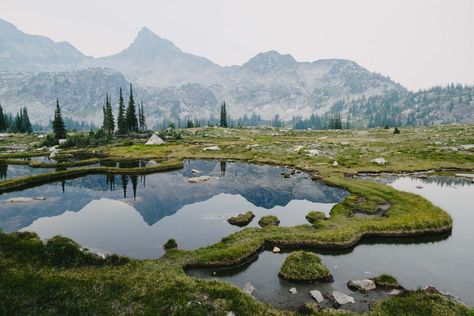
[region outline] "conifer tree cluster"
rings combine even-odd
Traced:
[[[32,125],[29,119],[28,113],[26,107],[21,108],[14,118],[10,113],[3,113],[3,109],[0,104],[0,132],[8,131],[12,132],[27,133],[32,133]]]
[[[109,97],[107,93],[106,98],[106,103],[104,107],[103,108],[103,126],[102,126],[105,132],[109,134],[113,134],[115,129],[115,124],[112,109],[111,102]]]
[[[146,131],[147,129],[145,115],[143,106],[143,102],[142,101],[140,105],[138,108],[138,118],[139,130],[142,131]]]
[[[118,134],[121,135],[126,134],[127,130],[125,114],[125,108],[122,90],[122,88],[120,88],[119,93],[119,107],[118,111],[117,122]]]

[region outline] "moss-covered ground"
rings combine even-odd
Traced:
[[[112,315],[128,314],[139,315],[225,315],[231,310],[237,315],[284,315],[291,314],[258,301],[231,285],[217,281],[201,280],[190,277],[184,271],[188,267],[233,265],[246,261],[265,247],[276,245],[281,248],[345,248],[355,246],[363,236],[409,236],[449,232],[452,228],[452,220],[448,214],[420,196],[398,191],[386,185],[362,180],[352,177],[359,172],[409,172],[417,170],[439,170],[446,168],[474,170],[474,154],[472,150],[464,150],[461,145],[474,143],[474,129],[470,126],[444,126],[401,129],[401,134],[396,135],[390,130],[379,129],[336,131],[300,131],[265,129],[232,129],[208,128],[183,130],[181,140],[171,140],[163,146],[145,146],[142,139],[133,140],[133,145],[123,146],[123,139],[101,148],[86,148],[90,151],[99,151],[111,159],[142,158],[155,159],[163,163],[155,167],[123,169],[100,167],[83,167],[0,182],[0,190],[4,192],[63,178],[80,176],[89,172],[108,173],[123,173],[158,172],[180,167],[184,158],[235,159],[252,162],[285,165],[304,171],[327,184],[347,189],[351,193],[344,201],[333,208],[329,218],[314,226],[245,228],[224,238],[216,244],[191,251],[169,249],[162,258],[151,260],[131,260],[127,263],[115,264],[93,264],[85,261],[75,265],[53,265],[47,261],[40,260],[29,248],[35,241],[18,239],[13,241],[13,247],[0,244],[0,315],[75,315],[79,314]],[[473,311],[436,293],[415,290],[378,302],[368,315],[473,315]],[[34,153],[32,145],[23,153],[0,153],[0,159],[20,158]],[[371,160],[379,157],[385,158],[389,163],[383,165],[373,164]],[[382,217],[378,211],[381,205],[390,205]],[[27,145],[37,142],[33,136],[27,136]],[[207,151],[203,148],[217,145],[220,150]],[[370,215],[361,217],[353,215],[361,210]],[[330,310],[313,312],[322,315],[335,313]]]

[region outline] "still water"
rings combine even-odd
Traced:
[[[143,176],[90,175],[57,183],[43,185],[29,189],[0,195],[0,228],[5,231],[26,230],[36,231],[42,238],[49,238],[58,234],[70,237],[83,246],[101,253],[116,253],[137,258],[154,258],[163,254],[162,245],[170,238],[176,239],[181,249],[192,249],[212,244],[241,228],[230,225],[226,220],[233,215],[250,210],[257,216],[248,226],[257,226],[258,219],[263,215],[274,214],[280,218],[282,226],[292,226],[306,223],[305,216],[311,209],[328,213],[334,204],[340,201],[347,195],[346,191],[312,181],[306,173],[299,173],[286,180],[280,173],[289,171],[282,167],[210,160],[187,160],[182,170]],[[45,197],[45,199],[24,203],[12,203],[7,200],[16,197]],[[189,183],[189,178],[207,175],[213,178],[205,182]]]
[[[474,193],[474,185],[468,181],[443,177],[430,177],[424,180],[407,177],[384,180],[397,189],[419,194],[445,210],[452,216],[454,223],[452,234],[438,237],[402,239],[368,240],[346,252],[327,252],[319,253],[323,262],[330,270],[334,277],[334,282],[326,283],[304,284],[284,281],[278,278],[278,272],[288,254],[274,254],[268,251],[261,253],[256,261],[238,269],[208,270],[192,270],[187,273],[198,277],[215,278],[229,282],[241,287],[247,282],[251,282],[256,288],[254,295],[259,299],[273,304],[279,307],[294,309],[311,300],[309,290],[318,289],[328,298],[334,289],[356,297],[356,302],[368,298],[352,292],[345,286],[348,280],[374,277],[383,273],[388,273],[396,277],[405,288],[414,289],[431,284],[442,290],[460,298],[469,305],[474,306],[474,208],[472,204]],[[290,287],[296,287],[299,292],[295,295],[289,294]],[[349,309],[356,309],[356,306],[348,306]]]

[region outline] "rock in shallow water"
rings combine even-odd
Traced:
[[[311,290],[310,293],[311,297],[317,301],[318,303],[322,303],[324,300],[324,298],[322,294],[319,290]]]
[[[289,291],[291,294],[297,294],[297,290],[294,286],[293,288],[290,288]]]
[[[44,197],[14,197],[16,198],[11,198],[6,200],[7,202],[12,203],[25,203],[39,201],[43,201],[47,199]]]
[[[280,248],[276,247],[274,247],[272,251],[274,252],[272,253],[279,253],[280,252]]]
[[[364,279],[362,280],[350,280],[347,284],[348,288],[349,288],[352,290],[357,290],[362,292],[366,292],[372,290],[374,290],[376,287],[375,282],[369,279]]]
[[[332,294],[332,296],[335,302],[339,305],[344,305],[350,303],[356,304],[354,298],[339,291],[333,291]]]

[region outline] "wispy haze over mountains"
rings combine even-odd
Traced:
[[[265,119],[271,119],[277,114],[284,120],[318,114],[341,112],[344,117],[350,117],[361,126],[367,125],[376,111],[383,111],[386,115],[396,115],[399,124],[412,120],[426,124],[432,122],[469,122],[474,120],[474,112],[471,107],[471,96],[474,92],[469,89],[454,90],[456,99],[442,99],[435,94],[429,94],[432,102],[423,97],[422,107],[417,107],[417,113],[430,112],[432,116],[429,121],[425,121],[425,115],[418,117],[404,100],[411,99],[411,93],[403,86],[380,74],[369,71],[353,61],[344,59],[322,59],[309,62],[299,62],[291,54],[282,54],[274,50],[260,53],[238,66],[221,66],[206,58],[185,52],[170,41],[157,35],[147,28],[142,28],[128,47],[116,54],[99,58],[87,56],[66,42],[57,43],[46,37],[26,34],[10,23],[0,19],[0,102],[7,111],[15,112],[20,106],[27,106],[35,121],[44,124],[50,119],[55,99],[59,97],[66,115],[78,119],[100,123],[106,93],[112,96],[112,102],[116,104],[120,87],[126,88],[131,83],[135,84],[136,95],[145,107],[149,124],[153,126],[165,120],[188,119],[217,117],[220,103],[224,100],[229,104],[229,113],[235,118],[256,114]],[[368,106],[373,106],[376,96],[378,109],[367,110]],[[388,102],[398,102],[395,109],[387,106]],[[461,105],[468,105],[464,111]]]

